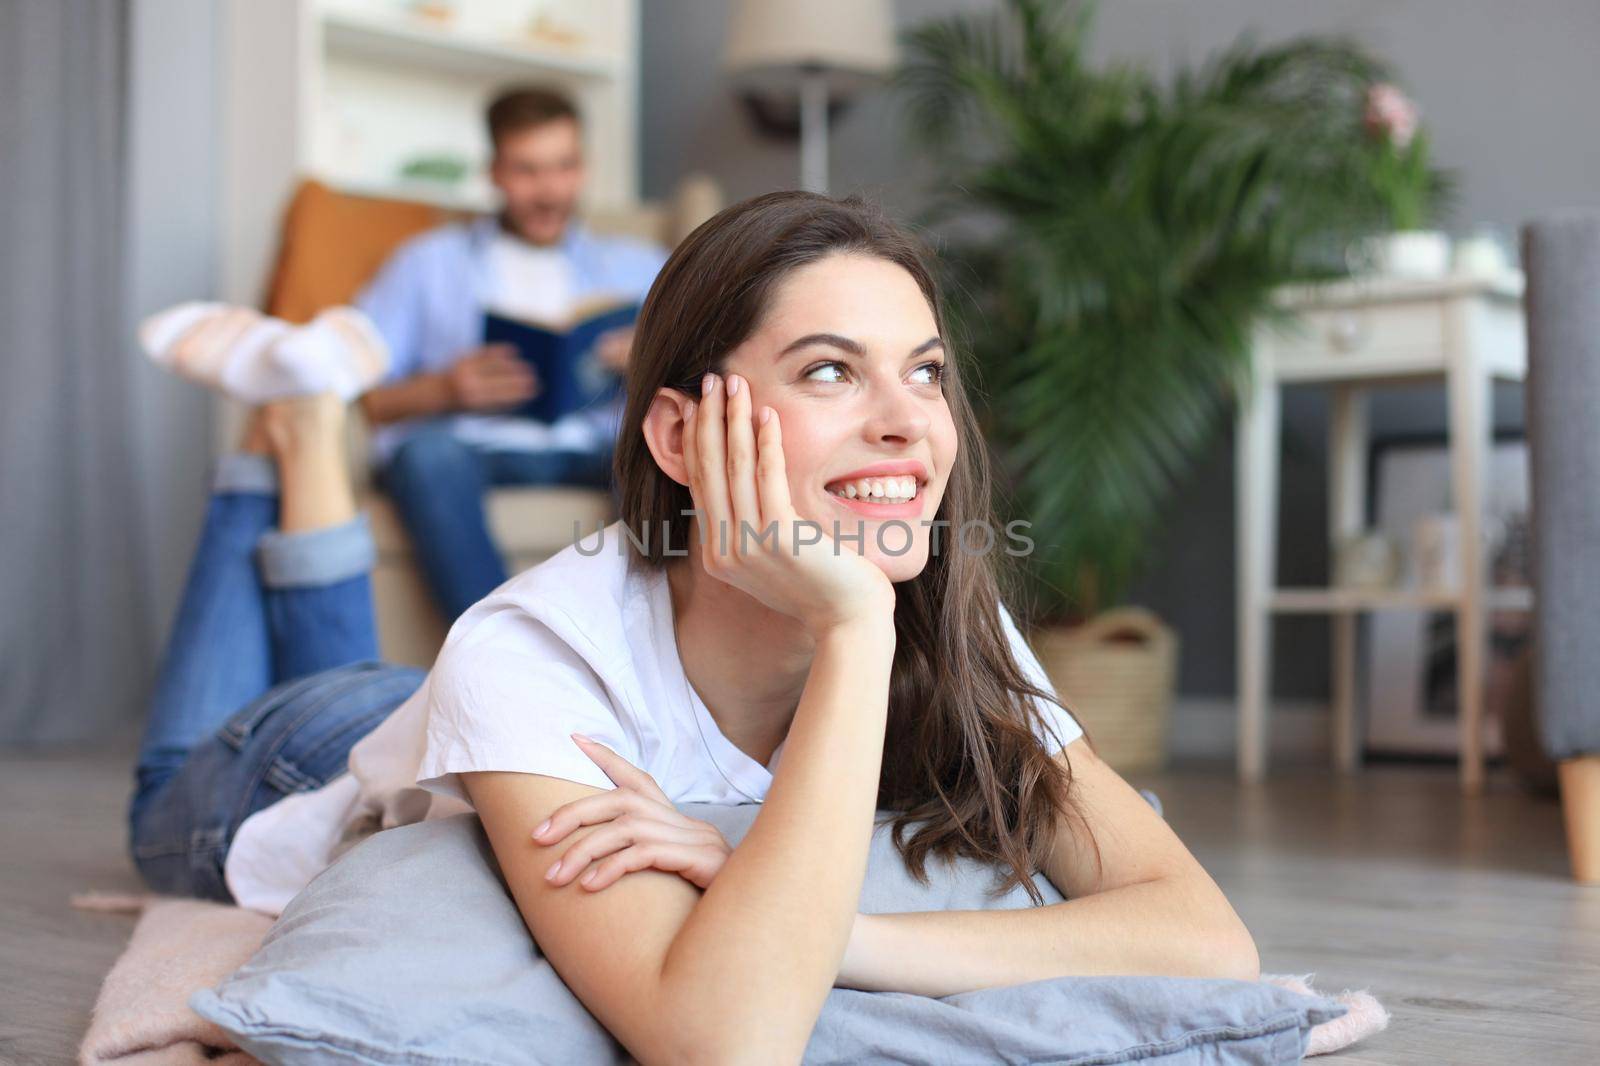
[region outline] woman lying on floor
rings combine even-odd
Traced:
[[[645,1061],[798,1061],[830,986],[942,995],[1069,974],[1158,974],[1257,978],[1256,947],[1225,897],[1148,802],[1099,759],[1059,702],[1000,599],[995,551],[974,551],[955,531],[990,520],[985,456],[955,354],[946,350],[938,294],[916,243],[865,203],[780,192],[735,205],[703,225],[677,249],[652,288],[637,326],[616,461],[622,520],[509,581],[461,616],[429,673],[377,663],[368,577],[373,548],[346,481],[339,397],[276,401],[258,413],[243,451],[224,459],[150,716],[130,818],[132,854],[151,887],[276,912],[339,853],[373,829],[476,810],[529,930],[572,990],[633,1055]],[[992,863],[1013,886],[1040,870],[1069,901],[1025,910],[863,916],[856,912],[876,809],[901,812],[899,849],[912,870],[954,853]],[[691,801],[764,805],[738,849],[674,807]],[[237,320],[229,344],[260,324]],[[173,330],[156,347],[184,347]]]

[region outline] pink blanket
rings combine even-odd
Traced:
[[[131,939],[103,983],[79,1057],[83,1066],[114,1062],[120,1066],[260,1066],[259,1061],[238,1048],[228,1033],[197,1015],[186,1005],[193,992],[218,985],[254,953],[274,920],[256,912],[212,902],[156,896],[119,896],[92,894],[73,897],[73,905],[82,909],[142,913]],[[1330,997],[1350,1007],[1345,1016],[1317,1026],[1311,1032],[1308,1055],[1320,1055],[1342,1048],[1388,1026],[1389,1014],[1369,992],[1347,990]],[[1310,986],[1312,975],[1263,974],[1261,979],[1305,994],[1322,995]]]
[[[255,953],[273,919],[235,906],[196,900],[154,896],[119,896],[92,894],[72,897],[72,905],[84,909],[142,913],[128,945],[103,981],[78,1058],[83,1066],[107,1063],[137,1066],[261,1066],[258,1060],[241,1050],[227,1032],[193,1012],[187,1005],[192,992],[218,985]]]

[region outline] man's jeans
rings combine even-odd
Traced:
[[[392,497],[410,535],[424,575],[447,624],[508,579],[505,565],[491,537],[484,508],[487,488],[506,485],[569,485],[605,488],[611,485],[612,452],[485,450],[456,437],[445,421],[418,429],[400,444],[386,465],[377,471],[377,483]]]
[[[319,787],[346,769],[348,750],[419,687],[423,671],[378,663],[369,576],[375,552],[364,515],[337,527],[294,533],[279,532],[276,468],[263,456],[239,454],[220,459],[204,524],[152,697],[128,813],[130,856],[152,891],[232,902],[222,874],[227,848],[244,818],[289,794]]]

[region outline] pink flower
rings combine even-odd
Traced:
[[[1416,132],[1418,121],[1418,109],[1397,86],[1387,83],[1376,83],[1369,87],[1366,95],[1363,121],[1369,135],[1390,141],[1399,149],[1408,146]]]

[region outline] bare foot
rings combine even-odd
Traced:
[[[345,444],[346,404],[337,394],[326,393],[273,401],[261,407],[262,425],[278,464],[280,487],[280,529],[286,532],[313,530],[350,522],[356,511]]]
[[[244,427],[239,446],[240,451],[253,454],[268,456],[273,454],[272,444],[267,435],[262,408],[253,408]]]
[[[302,454],[310,450],[331,449],[343,456],[346,403],[332,392],[313,395],[292,397],[266,403],[259,410],[260,419],[272,451],[281,458],[286,454]]]

